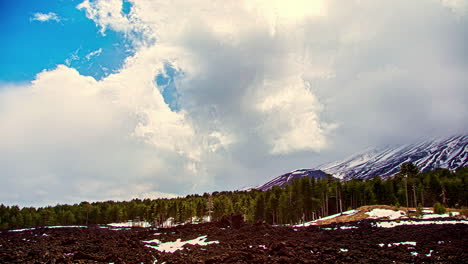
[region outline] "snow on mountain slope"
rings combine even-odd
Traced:
[[[401,164],[407,162],[412,162],[419,167],[421,171],[431,170],[437,168],[447,168],[453,170],[459,167],[463,167],[468,165],[468,135],[460,135],[446,138],[441,138],[422,141],[418,143],[398,146],[392,146],[376,149],[372,149],[353,156],[345,160],[322,165],[317,168],[336,177],[348,179],[353,178],[360,178],[365,179],[378,175],[385,177],[398,173]]]
[[[265,191],[271,189],[272,187],[276,185],[282,187],[283,187],[287,184],[292,182],[294,179],[299,178],[305,177],[305,176],[318,178],[322,178],[326,176],[326,173],[320,170],[308,169],[298,169],[291,172],[282,175],[277,177],[270,181],[262,185],[256,187],[254,188],[258,190]]]
[[[399,172],[401,164],[407,162],[412,162],[419,167],[421,171],[431,170],[437,168],[447,168],[453,170],[459,167],[468,166],[468,135],[461,135],[445,138],[440,138],[422,141],[418,143],[412,144],[386,147],[367,150],[344,160],[325,164],[313,169],[299,169],[282,175],[262,185],[253,188],[264,191],[271,189],[275,185],[282,187],[296,179],[306,176],[310,177],[321,178],[329,174],[339,178],[346,179],[356,178],[365,179],[379,175],[383,177],[392,176]],[[253,189],[249,187],[244,189],[247,190]]]

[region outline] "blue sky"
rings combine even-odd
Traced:
[[[33,81],[35,75],[45,69],[49,70],[55,68],[59,64],[66,64],[78,70],[81,74],[92,76],[99,79],[120,68],[125,58],[134,52],[129,41],[125,38],[124,34],[109,30],[104,35],[99,32],[96,24],[85,16],[85,11],[75,8],[81,1],[50,0],[44,1],[16,0],[18,1],[1,1],[0,7],[2,32],[0,39],[2,46],[0,53],[2,60],[0,67],[0,81],[7,82]],[[58,16],[59,20],[39,21],[33,19],[36,13],[47,14],[51,11]],[[101,49],[102,52],[97,56],[86,58],[89,53]],[[129,12],[130,4],[126,1],[123,12]]]

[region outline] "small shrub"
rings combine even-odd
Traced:
[[[467,216],[468,218],[468,207],[463,206],[461,209],[461,213],[460,214],[466,218]]]
[[[396,210],[399,210],[400,206],[400,203],[398,202],[396,202],[395,205],[394,205]]]
[[[433,212],[436,214],[445,214],[446,212],[446,210],[445,206],[444,206],[438,202],[436,202],[433,207]]]
[[[423,214],[422,204],[420,203],[419,203],[417,208],[416,209],[416,216],[417,218],[421,218]]]

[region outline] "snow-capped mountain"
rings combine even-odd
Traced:
[[[437,168],[447,168],[453,170],[459,167],[463,167],[468,165],[468,135],[460,135],[447,138],[441,138],[423,141],[418,143],[398,146],[392,146],[376,149],[369,150],[351,157],[342,161],[335,162],[322,165],[316,168],[337,177],[346,179],[355,178],[360,178],[365,179],[378,175],[385,177],[393,175],[399,172],[401,164],[407,162],[412,162],[419,167],[421,171],[431,170]]]
[[[272,187],[276,185],[282,187],[283,187],[287,184],[292,182],[294,179],[308,176],[309,177],[322,178],[326,176],[326,173],[320,170],[308,169],[298,169],[291,172],[287,173],[275,178],[272,180],[262,185],[256,187],[254,188],[258,190],[265,191],[271,189]]]
[[[383,147],[383,148],[370,149],[341,161],[324,164],[314,169],[299,169],[282,175],[262,185],[254,188],[263,191],[270,189],[275,185],[283,187],[294,179],[307,176],[312,177],[321,178],[328,174],[344,179],[358,178],[363,179],[371,178],[378,175],[385,177],[394,175],[399,172],[401,164],[407,162],[412,162],[419,167],[421,171],[431,170],[437,168],[447,168],[453,170],[459,167],[468,166],[468,135],[461,135],[445,138],[441,138],[422,141],[418,143],[405,145]]]

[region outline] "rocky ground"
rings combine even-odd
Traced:
[[[264,224],[246,225],[235,221],[182,226],[160,229],[141,228],[121,229],[93,226],[81,228],[40,228],[16,232],[6,231],[0,232],[0,263],[467,263],[468,224],[416,225],[399,226],[392,228],[383,228],[375,227],[376,220],[362,220],[356,222],[304,227],[276,227]],[[160,251],[151,247],[178,240],[185,241],[197,238],[207,235],[206,241],[216,241],[220,242],[203,246],[197,245],[187,245],[173,253]],[[161,242],[149,243],[143,241],[158,239]],[[402,244],[399,242],[412,242]]]

